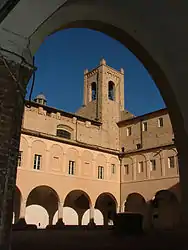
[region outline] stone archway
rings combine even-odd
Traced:
[[[100,210],[103,215],[104,219],[104,226],[112,225],[114,224],[114,220],[117,209],[117,202],[115,198],[112,194],[108,193],[103,193],[98,196],[98,197],[95,204],[95,209],[96,209]]]
[[[132,193],[130,194],[129,194],[126,200],[124,210],[126,212],[132,212],[139,213],[143,214],[145,208],[146,202],[144,198],[141,194],[137,193]]]
[[[16,1],[17,5],[13,10],[8,8],[1,19],[0,30],[1,31],[0,42],[2,55],[5,56],[9,63],[9,68],[14,75],[21,75],[20,82],[24,89],[31,74],[32,65],[32,57],[46,36],[60,29],[71,27],[82,27],[91,28],[105,33],[118,40],[132,51],[141,61],[149,71],[161,92],[169,111],[175,135],[178,152],[180,171],[180,181],[182,193],[182,207],[184,215],[184,222],[188,223],[188,191],[187,180],[188,172],[187,168],[188,162],[187,150],[188,146],[188,135],[187,86],[188,78],[186,61],[188,57],[187,45],[188,43],[188,37],[186,28],[188,23],[187,16],[187,2],[178,1],[175,6],[167,1],[160,2],[156,1],[149,5],[147,1],[122,1],[118,0],[100,1],[86,1],[82,0],[74,1],[55,1],[47,0],[45,5],[40,1],[35,1],[35,4],[29,4],[29,8],[24,0]],[[8,193],[4,189],[2,194],[5,198],[1,200],[0,208],[8,210],[3,227],[5,231],[9,232],[11,228],[11,223],[13,192],[15,184],[12,177],[15,178],[16,164],[8,160],[10,148],[13,155],[15,158],[19,147],[19,138],[24,101],[23,100],[24,91],[18,91],[16,82],[7,72],[6,67],[1,59],[0,69],[1,73],[1,104],[5,107],[1,110],[1,114],[5,117],[1,124],[6,123],[6,129],[1,125],[1,134],[4,135],[0,141],[0,147],[3,148],[2,166],[0,170],[0,174],[2,177],[2,186],[8,185]],[[38,14],[34,20],[33,15],[36,10],[42,10],[41,14]],[[9,242],[9,233],[4,233],[6,239],[1,241]],[[6,169],[10,170],[5,178],[4,173]],[[157,16],[160,10],[160,20]],[[13,137],[16,142],[12,145]],[[23,12],[25,17],[23,23]],[[20,62],[24,62],[21,67]],[[4,95],[6,89],[6,99]],[[13,12],[10,15],[9,10]],[[18,126],[12,126],[13,123]],[[177,37],[180,39],[173,39]],[[9,109],[10,106],[14,108]]]
[[[178,226],[180,222],[180,208],[178,200],[174,193],[168,190],[161,190],[156,193],[156,194],[152,202],[151,201],[152,211],[152,219],[153,227],[159,229],[170,229],[174,228]]]
[[[52,226],[54,215],[58,209],[59,198],[55,190],[50,187],[46,186],[38,186],[31,191],[27,199],[26,206],[26,214],[25,218],[27,223],[32,224],[36,224],[38,228],[45,228],[48,224]]]
[[[66,207],[74,209],[77,212],[78,216],[78,224],[79,226],[82,225],[82,218],[85,212],[89,209],[90,209],[91,203],[91,201],[89,195],[85,192],[81,190],[74,190],[67,194],[67,195],[64,202],[64,210]],[[63,214],[64,220],[67,221],[67,218],[65,218],[66,214]],[[68,212],[67,215],[68,216],[70,216]]]
[[[149,211],[148,206],[144,198],[141,194],[137,193],[133,193],[129,194],[124,205],[124,210],[125,212],[136,213],[141,214],[143,217],[143,227],[146,228],[149,226]]]

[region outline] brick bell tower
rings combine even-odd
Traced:
[[[119,71],[116,70],[107,65],[105,59],[101,59],[100,64],[98,67],[90,71],[86,69],[84,72],[84,90],[83,105],[76,113],[87,118],[102,122],[102,128],[104,132],[104,138],[105,144],[112,145],[113,148],[119,148],[118,142],[119,140],[119,129],[117,123],[120,119],[121,111],[125,110],[124,109],[124,70],[122,69]],[[114,144],[108,140],[114,140]]]

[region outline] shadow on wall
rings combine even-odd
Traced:
[[[155,195],[152,200],[146,202],[146,201],[142,195],[138,193],[133,193],[129,194],[126,201],[124,205],[124,212],[126,213],[141,214],[143,217],[143,223],[142,225],[144,230],[153,229],[161,230],[166,229],[172,229],[178,227],[180,223],[180,199],[181,201],[180,192],[180,187],[178,182],[177,184],[171,187],[167,190],[159,190]]]
[[[150,202],[150,208],[152,220],[152,227],[155,229],[172,229],[178,227],[181,221],[180,220],[180,187],[178,182],[177,184],[173,186],[167,190],[161,190],[156,193],[154,197]]]

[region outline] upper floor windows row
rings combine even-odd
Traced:
[[[142,161],[139,161],[137,164],[137,173],[140,174],[140,173],[144,173],[145,170],[144,169],[146,166],[146,162]],[[168,168],[171,169],[172,169],[176,167],[175,156],[169,156],[168,159]],[[156,159],[151,159],[149,162],[149,167],[151,172],[157,170],[157,163]],[[125,164],[124,166],[123,173],[125,175],[129,175],[131,173],[130,168],[131,166],[129,164]]]
[[[148,122],[144,121],[143,123],[142,121],[142,130],[143,132],[148,131]],[[157,124],[159,128],[164,126],[164,121],[162,117],[161,117],[159,118],[158,119]],[[131,136],[132,134],[132,128],[130,125],[128,128],[127,126],[127,131],[126,132],[127,136]]]
[[[42,155],[38,154],[34,154],[33,165],[33,169],[37,170],[41,170],[42,168]],[[68,165],[68,174],[71,175],[75,175],[76,173],[76,162],[72,160],[69,160]],[[104,179],[104,166],[98,166],[98,173],[97,178],[100,179]],[[22,161],[23,151],[19,151],[18,160],[18,167],[21,167],[22,165]],[[116,166],[115,164],[111,164],[111,174],[114,175],[116,174]]]

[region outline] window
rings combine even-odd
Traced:
[[[156,169],[156,160],[150,160],[150,169],[151,171],[155,171]]]
[[[175,157],[174,156],[170,156],[169,158],[168,156],[168,164],[169,168],[175,168]]]
[[[163,118],[159,118],[158,121],[158,127],[163,127]]]
[[[18,166],[19,168],[22,164],[22,157],[23,151],[19,151],[18,156]]]
[[[116,172],[116,168],[115,164],[111,164],[111,170],[112,174],[115,174]]]
[[[96,88],[96,84],[94,81],[91,85],[92,101],[96,100],[96,94],[97,96]]]
[[[109,81],[108,86],[108,99],[114,101],[115,99],[115,94],[114,96],[115,88],[115,84],[111,81]]]
[[[142,161],[138,163],[138,173],[140,173],[144,172],[144,162]]]
[[[142,125],[142,129],[143,131],[147,131],[147,122],[143,122]]]
[[[71,139],[71,133],[65,130],[61,129],[57,129],[57,136],[67,139]]]
[[[131,136],[132,132],[131,127],[128,127],[127,130],[127,136]]]
[[[42,156],[41,155],[35,154],[34,157],[34,169],[39,170],[41,168],[41,164]]]
[[[69,175],[74,175],[75,173],[75,161],[69,161],[69,167],[68,171]]]
[[[127,164],[125,165],[124,166],[124,175],[128,175],[129,173],[129,165]]]
[[[104,179],[104,167],[100,166],[98,166],[98,179]]]
[[[125,152],[125,148],[123,146],[122,148],[122,152],[124,153]]]
[[[137,143],[139,144],[136,144],[137,149],[141,149],[142,147],[141,143]]]

